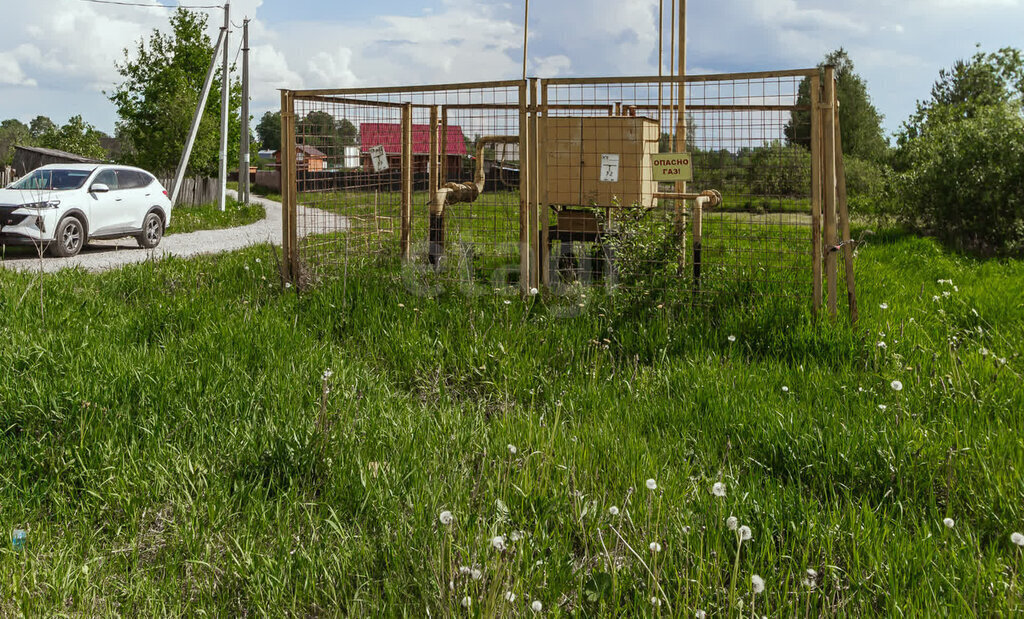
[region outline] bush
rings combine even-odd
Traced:
[[[903,171],[895,177],[894,190],[901,202],[900,219],[910,227],[934,235],[957,248],[987,255],[1024,253],[1024,121],[1019,108],[1011,103],[981,107],[973,118],[930,121],[919,136],[906,142],[899,153]]]
[[[768,146],[755,150],[751,159],[748,181],[752,194],[777,197],[791,197],[806,196],[810,194],[811,172],[811,155],[808,150],[798,145],[785,145],[777,141]]]

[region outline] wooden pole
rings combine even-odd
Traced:
[[[686,92],[685,88],[686,36],[686,0],[679,0],[679,23],[678,64],[679,74],[678,111],[675,130],[675,152],[686,152],[687,146],[686,123]],[[699,288],[699,283],[695,280],[699,277],[700,269],[698,263],[700,259],[702,226],[696,221],[697,216],[703,216],[700,208],[694,203],[693,216],[695,220],[693,225],[694,279],[695,290]],[[680,262],[680,273],[685,269],[686,250],[685,245],[685,223],[686,201],[676,201],[676,227],[681,241]],[[681,193],[686,193],[688,184],[684,181],[676,183],[676,192]]]
[[[836,91],[834,67],[829,66],[825,68],[824,89],[824,99],[822,111],[824,123],[823,129],[824,137],[823,151],[825,180],[823,189],[824,195],[824,241],[826,249],[825,264],[828,294],[827,303],[829,312],[834,319],[837,314],[837,252],[831,249],[837,245],[836,190],[835,110]]]
[[[400,249],[403,262],[409,262],[411,258],[412,202],[413,188],[412,180],[413,174],[412,134],[413,130],[413,107],[412,103],[405,103],[402,112],[402,140],[401,161],[402,187]]]
[[[659,31],[658,48],[658,75],[660,80],[663,76],[663,42],[664,0],[659,0],[659,16],[658,27]],[[663,117],[663,94],[664,85],[659,81],[658,88],[658,111],[659,133],[659,143],[661,137]]]
[[[852,324],[856,324],[858,317],[858,310],[856,297],[853,252],[854,248],[852,243],[847,198],[847,192],[845,174],[845,167],[842,149],[841,130],[837,102],[835,113],[835,135],[837,167],[837,187],[839,214],[842,237],[849,310]]]
[[[531,288],[540,286],[539,259],[540,252],[539,247],[540,236],[539,227],[540,212],[539,193],[539,143],[538,78],[531,78],[530,83],[530,104],[531,108],[530,121],[529,164],[530,174],[530,230],[529,234],[530,242],[530,284]]]
[[[249,104],[250,93],[249,74],[249,19],[247,18],[243,21],[242,76],[241,129],[240,140],[239,189],[239,200],[247,206],[250,202],[250,143],[249,139],[250,135]]]
[[[519,218],[520,224],[519,236],[520,254],[520,268],[519,272],[521,293],[525,294],[529,292],[530,268],[530,238],[529,215],[529,167],[524,164],[524,159],[528,156],[530,145],[530,133],[528,127],[528,113],[527,108],[528,98],[527,83],[524,79],[519,86],[519,102],[520,106],[519,123],[520,183],[519,182],[520,214]]]
[[[224,45],[222,49],[221,98],[220,141],[218,181],[219,189],[218,209],[222,212],[226,210],[227,154],[229,121],[229,98],[230,90],[229,53],[228,47],[229,43],[230,16],[230,4],[226,3],[224,7]]]
[[[822,179],[822,149],[821,106],[821,79],[816,73],[811,79],[811,100],[812,104],[811,123],[811,149],[812,153],[811,162],[812,188],[812,237],[811,241],[812,263],[812,298],[813,313],[816,319],[820,311],[822,300],[822,263],[821,240]]]
[[[283,276],[284,281],[292,281],[298,276],[297,201],[297,184],[294,103],[292,92],[282,91],[282,107],[281,120],[282,124],[281,145],[281,181],[283,224],[283,246],[284,258],[282,266],[284,271]]]
[[[676,0],[671,0],[670,17],[670,76],[675,76],[675,68],[676,24]],[[674,82],[670,83],[669,98],[670,105],[675,109],[676,103],[676,86]],[[670,146],[671,152],[677,152],[675,139],[673,135]],[[670,114],[670,123],[671,121],[671,112]]]
[[[539,198],[539,214],[541,235],[539,241],[538,257],[541,284],[546,287],[550,285],[549,256],[550,219],[548,199],[547,133],[548,101],[547,83],[541,82],[541,120],[540,118],[538,160],[540,193]]]
[[[438,162],[439,178],[438,187],[442,187],[447,182],[448,174],[448,118],[448,111],[447,107],[441,107],[441,113],[439,147],[439,158]]]
[[[525,0],[524,29],[523,56],[523,62],[522,79],[527,80],[527,69],[528,47],[529,12],[530,2],[529,0]]]
[[[429,236],[429,247],[428,256],[430,264],[437,268],[444,253],[445,239],[444,212],[444,204],[439,203],[438,198],[439,179],[438,152],[438,138],[439,110],[438,106],[430,106],[430,127],[428,165],[428,184],[430,211]]]

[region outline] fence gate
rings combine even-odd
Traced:
[[[291,146],[282,152],[282,188],[287,278],[326,275],[349,258],[401,261],[459,281],[485,281],[525,287],[529,286],[528,238],[525,232],[528,221],[525,165],[521,165],[521,154],[525,151],[526,81],[508,81],[429,86],[282,92],[282,143]]]

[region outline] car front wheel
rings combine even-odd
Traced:
[[[75,217],[67,217],[60,221],[57,227],[54,240],[49,247],[51,254],[57,257],[70,257],[78,254],[81,249],[84,245],[86,240],[85,228],[81,221]]]
[[[144,220],[142,233],[138,237],[138,242],[140,247],[148,249],[154,248],[160,243],[164,231],[163,222],[159,215],[155,213],[149,213]]]

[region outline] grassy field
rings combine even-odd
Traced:
[[[229,198],[226,203],[226,208],[224,212],[219,211],[215,203],[197,206],[179,206],[173,210],[171,225],[165,233],[169,235],[205,230],[221,229],[242,226],[262,220],[266,215],[264,206],[254,203],[246,205]]]
[[[98,275],[69,271],[46,277],[0,272],[0,331],[0,529],[27,531],[25,546],[0,545],[0,615],[313,615],[506,616],[559,615],[747,615],[992,615],[1022,613],[1024,555],[1010,534],[1024,529],[1024,315],[1022,262],[979,262],[946,253],[929,241],[886,232],[858,252],[861,325],[812,324],[806,308],[736,297],[703,316],[677,306],[624,307],[597,291],[574,289],[568,297],[467,296],[450,290],[430,299],[414,293],[402,275],[352,263],[347,276],[302,293],[280,286],[270,247],[187,261],[174,258]]]

